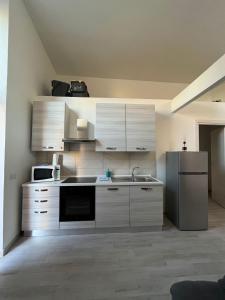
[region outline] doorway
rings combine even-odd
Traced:
[[[220,139],[220,137],[225,135],[225,125],[199,124],[199,151],[208,151],[208,181],[209,203],[209,228],[225,226],[225,183],[223,183],[224,188],[224,203],[220,201],[221,195],[221,186],[218,181],[220,181],[221,173],[221,168],[224,168],[224,176],[223,181],[225,178],[225,147],[222,147],[222,142]],[[224,156],[224,161],[222,160]]]

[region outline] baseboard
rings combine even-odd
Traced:
[[[79,235],[86,234],[115,233],[130,233],[143,232],[147,232],[162,231],[162,226],[140,226],[135,227],[118,227],[98,228],[86,228],[68,229],[48,230],[42,230],[24,231],[23,234],[26,237],[47,236],[52,236]]]
[[[16,238],[12,238],[14,239],[4,248],[0,250],[0,257],[2,257],[6,255],[10,250],[15,243],[18,239],[19,238],[19,234],[14,237]]]

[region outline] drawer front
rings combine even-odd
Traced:
[[[36,186],[24,187],[23,190],[23,198],[44,198],[48,199],[50,197],[58,197],[59,199],[59,187],[44,186],[38,185]]]
[[[24,198],[23,201],[23,209],[32,209],[36,208],[40,209],[53,208],[59,208],[59,198],[57,197],[47,197],[45,198],[35,197],[36,196],[29,198]]]
[[[130,222],[131,226],[163,226],[163,188],[161,187],[139,186],[137,187],[130,187]]]
[[[50,229],[59,229],[59,209],[55,208],[50,208],[52,209],[23,209],[22,226],[22,230],[25,231],[31,230]]]
[[[96,227],[125,227],[129,226],[129,187],[111,186],[113,187],[96,187]]]
[[[70,229],[87,228],[95,228],[95,221],[72,221],[70,222],[60,222],[60,229]]]

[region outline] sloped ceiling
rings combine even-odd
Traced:
[[[50,58],[58,74],[111,78],[159,81],[176,82],[190,82],[199,75],[225,52],[225,0],[220,0],[24,0]]]

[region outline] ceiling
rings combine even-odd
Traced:
[[[58,74],[65,75],[75,75],[95,77],[175,82],[189,83],[199,75],[225,52],[225,0],[219,0],[24,0],[49,56]]]

